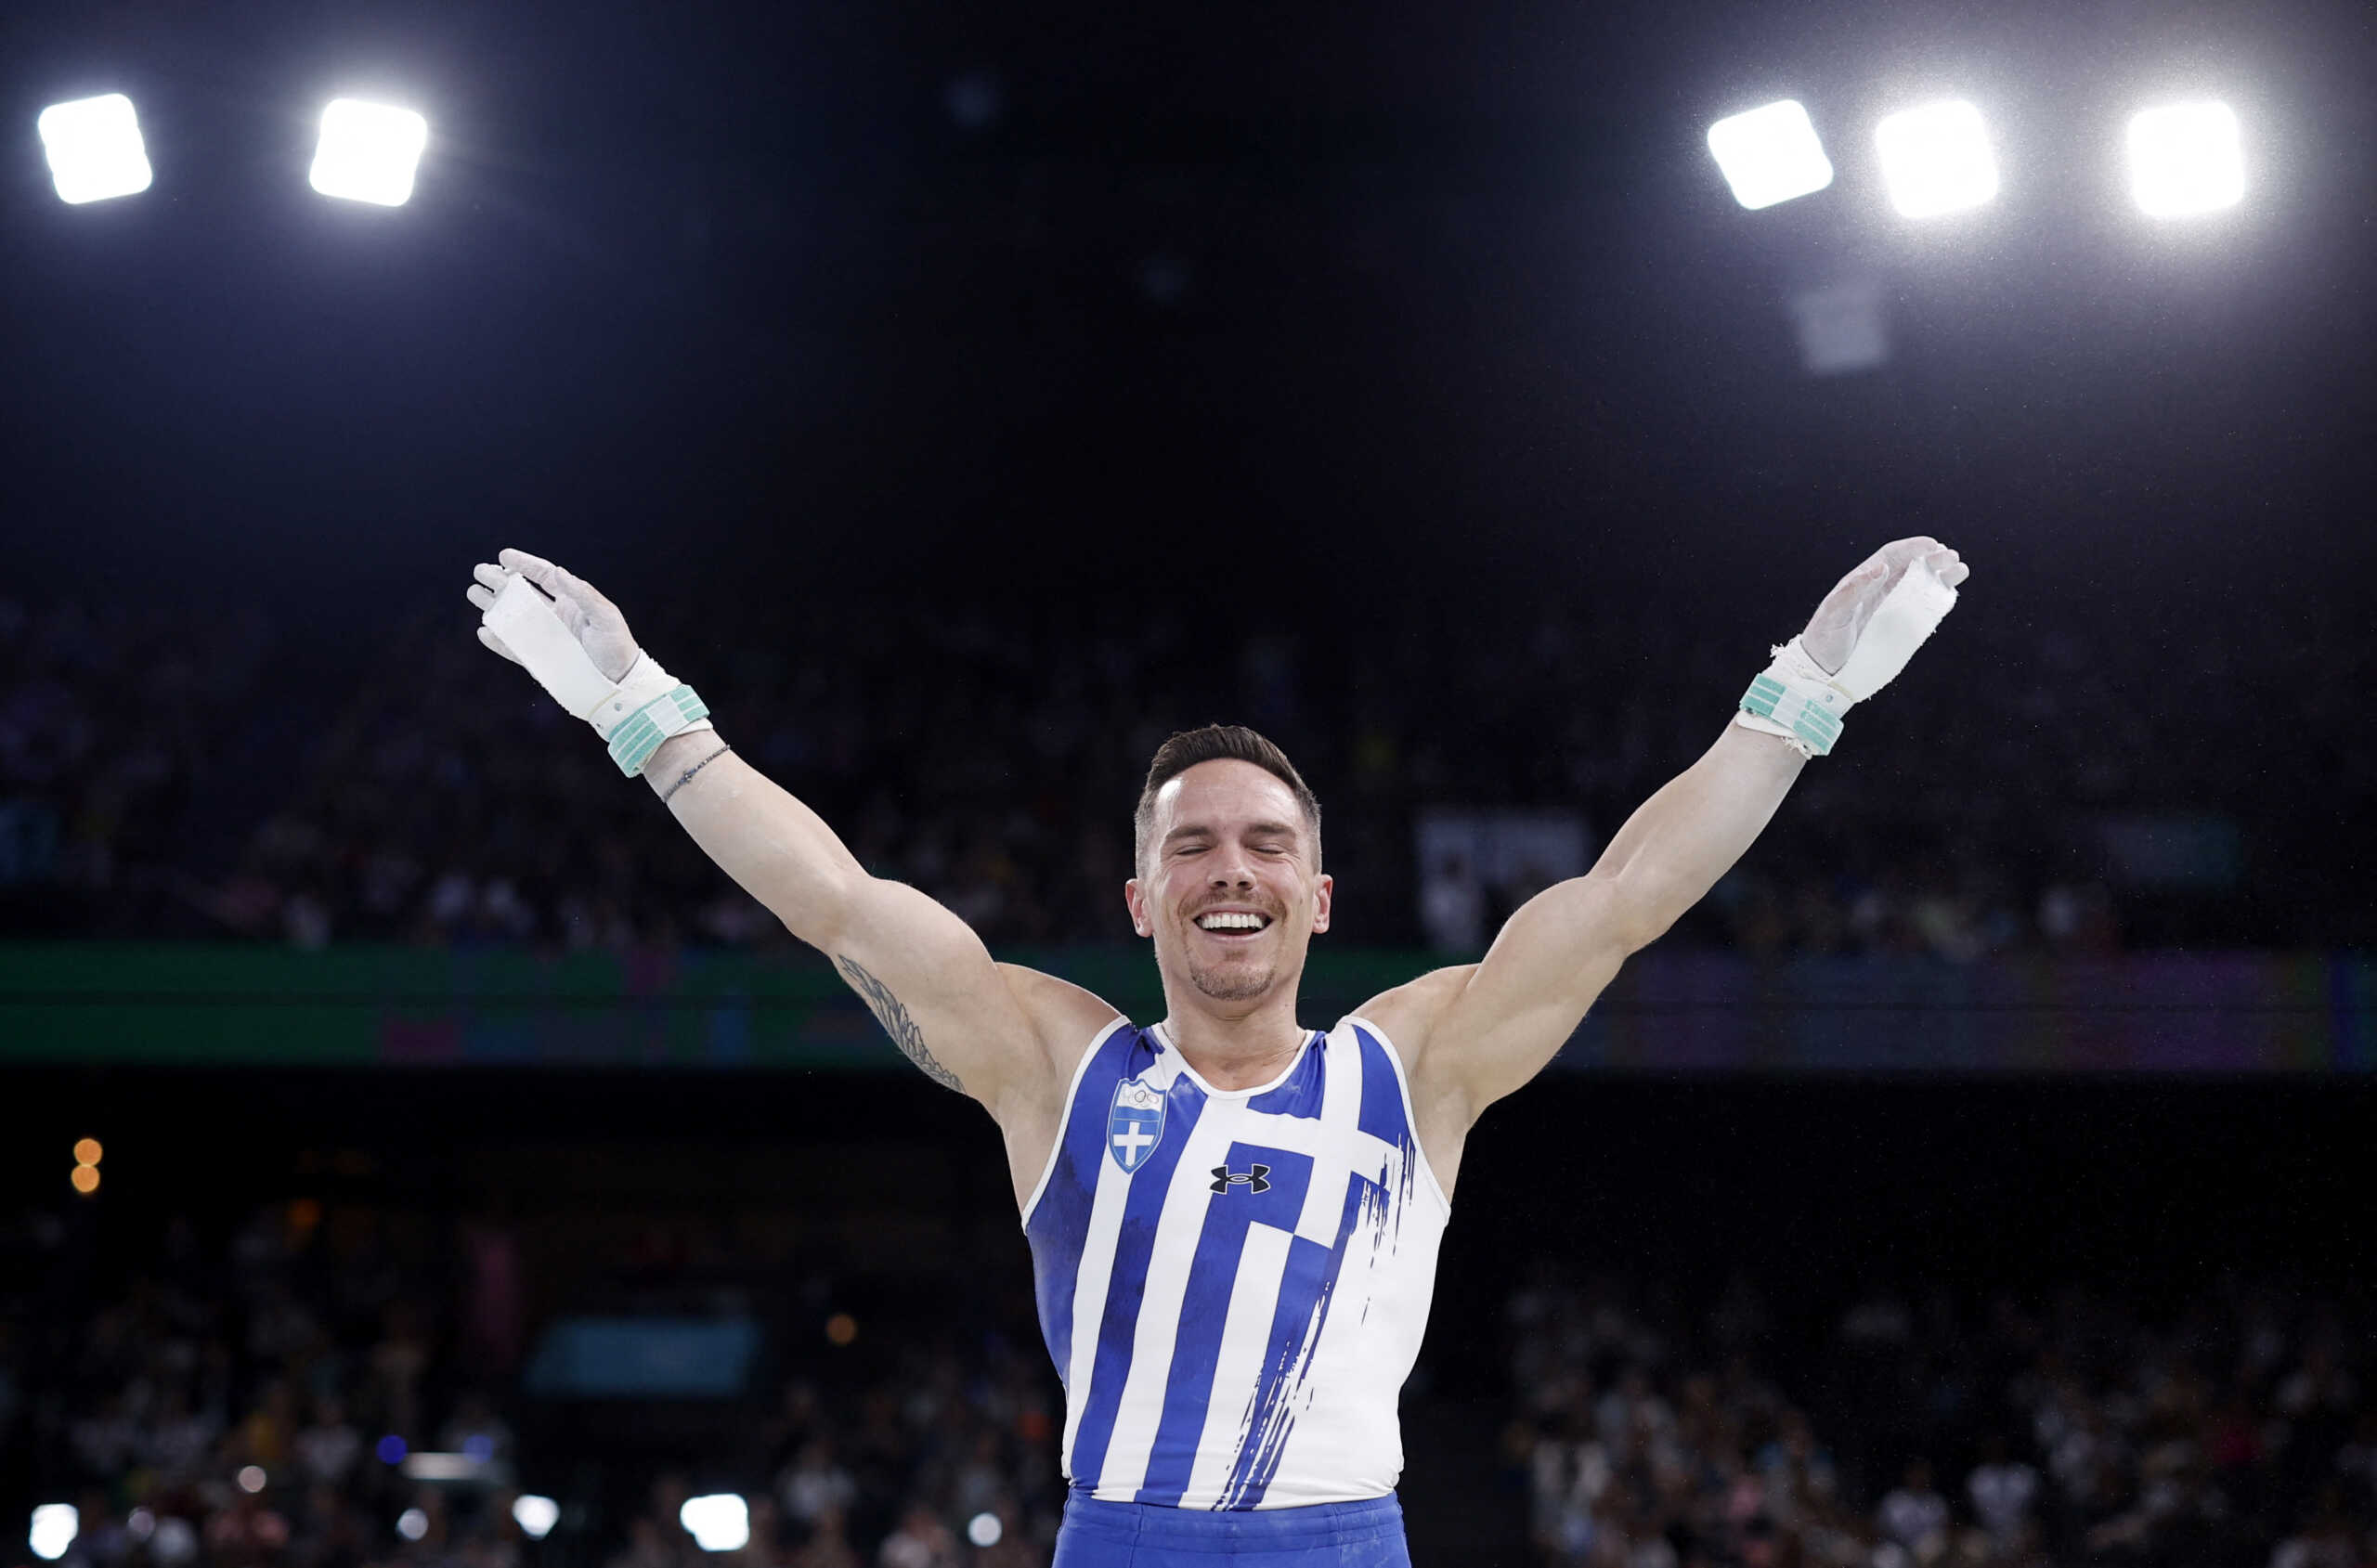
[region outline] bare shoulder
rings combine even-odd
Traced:
[[[1039,1048],[1041,1069],[1037,1089],[1060,1096],[1069,1083],[1084,1052],[1098,1035],[1122,1016],[1119,1010],[1085,988],[1052,975],[1020,965],[1000,963],[996,967],[1029,1020]]]
[[[1478,966],[1473,964],[1436,968],[1375,997],[1356,1011],[1356,1015],[1382,1030],[1401,1062],[1414,1118],[1414,1132],[1443,1192],[1449,1198],[1456,1183],[1473,1116],[1467,1100],[1443,1070],[1440,1028]]]
[[[1417,1074],[1434,1039],[1437,1024],[1462,991],[1477,966],[1473,964],[1448,966],[1428,972],[1376,996],[1354,1011],[1357,1015],[1379,1026],[1393,1043],[1408,1074]]]

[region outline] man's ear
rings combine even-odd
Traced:
[[[1142,937],[1151,937],[1152,927],[1146,912],[1146,895],[1138,880],[1135,877],[1126,880],[1124,890],[1126,903],[1136,934]]]
[[[1312,930],[1316,934],[1327,931],[1330,927],[1333,888],[1333,876],[1323,873],[1316,881],[1316,908]]]

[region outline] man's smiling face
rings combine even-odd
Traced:
[[[1220,1002],[1253,1001],[1300,976],[1311,935],[1328,929],[1332,879],[1318,871],[1318,838],[1288,784],[1263,767],[1227,758],[1195,764],[1163,784],[1155,797],[1153,828],[1143,862],[1124,890],[1137,933],[1153,939],[1160,969],[1166,978],[1182,978],[1204,997]]]

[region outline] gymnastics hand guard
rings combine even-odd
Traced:
[[[1892,541],[1863,563],[1827,594],[1802,634],[1771,650],[1774,660],[1741,697],[1735,723],[1782,737],[1809,758],[1829,754],[1849,708],[1892,680],[1957,601],[1955,588],[1969,573],[1955,552],[1926,536]]]
[[[478,564],[468,598],[484,612],[479,640],[492,650],[524,666],[565,710],[592,725],[624,776],[635,777],[666,739],[679,733],[712,728],[705,703],[637,646],[620,612],[604,596],[555,564],[514,549],[500,551],[500,565]]]

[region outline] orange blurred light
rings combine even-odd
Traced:
[[[100,1173],[95,1166],[79,1164],[73,1169],[71,1179],[75,1191],[87,1196],[95,1192],[100,1185]]]
[[[838,1313],[829,1317],[825,1326],[825,1335],[830,1342],[838,1346],[846,1346],[853,1341],[857,1334],[857,1326],[853,1317],[847,1313]]]
[[[103,1149],[99,1140],[86,1137],[77,1141],[73,1147],[73,1154],[78,1166],[97,1166],[101,1160]]]

